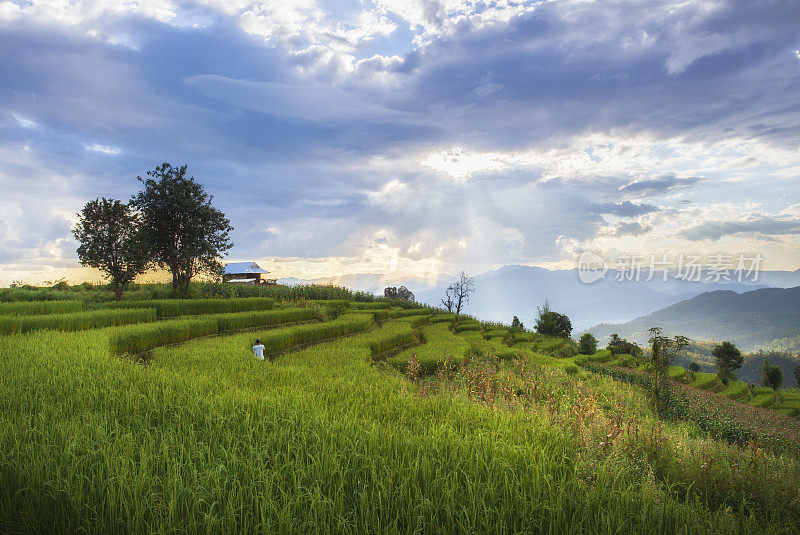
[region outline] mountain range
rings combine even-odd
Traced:
[[[665,282],[658,274],[649,279],[647,270],[642,271],[638,280],[623,280],[625,273],[609,269],[602,280],[589,284],[580,281],[577,270],[549,270],[544,268],[518,265],[508,265],[475,276],[476,288],[465,311],[483,320],[509,322],[515,314],[525,323],[532,326],[538,307],[548,301],[553,309],[569,316],[576,331],[584,330],[600,323],[624,323],[709,291],[728,290],[737,293],[768,287],[790,287],[800,285],[800,271],[762,271],[755,281],[692,282],[670,276]],[[455,275],[443,275],[432,281],[420,278],[404,279],[368,273],[348,275],[342,277],[307,281],[296,279],[281,279],[281,283],[333,283],[353,289],[381,294],[386,286],[406,285],[415,294],[417,301],[438,306],[448,284],[455,279]]]
[[[728,290],[709,291],[624,323],[604,323],[589,329],[601,342],[607,340],[612,332],[641,344],[648,339],[646,329],[655,326],[661,327],[667,335],[681,334],[693,339],[704,340],[730,341],[744,351],[751,351],[764,346],[775,340],[797,336],[800,332],[800,286],[792,288],[765,288],[739,293]]]

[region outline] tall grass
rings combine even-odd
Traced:
[[[366,310],[389,309],[391,305],[390,302],[352,302],[349,307],[355,310]]]
[[[83,310],[83,302],[75,300],[63,300],[61,301],[24,301],[0,303],[0,316],[7,315],[29,315],[52,314],[75,312]]]
[[[370,314],[344,314],[333,321],[317,324],[296,326],[262,333],[259,337],[265,347],[265,354],[273,355],[306,344],[348,335],[366,330],[372,325],[373,319]]]
[[[410,309],[380,309],[371,311],[376,320],[380,321],[388,319],[399,318],[420,315],[426,315],[430,314],[430,310],[423,308],[414,308]]]
[[[155,309],[135,309],[101,310],[47,315],[29,316],[0,316],[0,334],[24,333],[41,330],[78,331],[105,327],[156,321],[157,317]]]
[[[273,308],[275,301],[270,298],[256,297],[252,298],[210,299],[170,299],[135,301],[126,301],[103,304],[102,308],[152,308],[156,310],[159,318],[168,318],[187,315],[227,313],[260,310],[269,310]]]
[[[221,314],[205,316],[217,320],[218,330],[220,333],[265,326],[269,326],[318,319],[318,315],[316,310],[312,308],[289,308],[274,310],[245,312],[230,314]]]
[[[174,320],[161,321],[149,324],[135,326],[116,332],[109,337],[110,350],[112,354],[141,354],[159,347],[218,333],[218,324],[216,319],[212,317],[203,317],[201,318],[185,318]]]
[[[111,352],[115,354],[138,354],[163,346],[177,343],[208,335],[247,329],[313,320],[317,317],[313,308],[295,308],[263,311],[254,311],[226,314],[207,315],[197,318],[190,317],[161,321],[154,324],[138,325],[119,330],[110,335]]]
[[[500,383],[496,404],[477,400],[463,384],[428,392],[369,363],[373,348],[409,329],[409,322],[386,321],[382,327],[289,353],[269,364],[254,359],[250,350],[255,333],[206,338],[175,347],[158,349],[148,367],[108,357],[109,336],[126,328],[78,333],[45,332],[0,337],[0,530],[9,532],[118,533],[571,533],[582,534],[655,533],[796,534],[798,522],[797,484],[800,473],[796,458],[770,455],[756,446],[740,449],[700,437],[685,424],[665,426],[655,420],[640,389],[593,375],[576,377],[524,367],[518,374],[492,363],[475,365],[484,392]],[[371,316],[346,314],[329,324],[335,336],[369,328]],[[260,337],[291,331],[294,342],[323,335],[316,331],[299,332],[326,323],[265,330]],[[160,322],[152,326],[205,321],[202,317]],[[616,425],[627,431],[607,445]]]

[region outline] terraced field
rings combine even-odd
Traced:
[[[384,303],[353,304],[343,300],[282,302],[209,301],[89,310],[71,305],[16,311],[5,316],[39,318],[34,328],[0,336],[0,531],[21,532],[442,533],[793,533],[800,522],[800,462],[794,456],[713,440],[692,424],[660,421],[641,388],[577,369],[566,341],[507,331],[419,308],[395,309]],[[76,314],[146,312],[126,325],[81,324],[82,330],[48,327],[70,325],[64,318]],[[249,349],[257,337],[266,345],[267,361],[256,360]],[[421,369],[409,374],[413,362]]]

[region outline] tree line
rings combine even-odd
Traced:
[[[213,198],[194,177],[187,175],[187,165],[178,166],[162,163],[146,173],[146,177],[137,177],[143,188],[126,203],[116,199],[98,198],[88,202],[78,214],[78,220],[72,231],[79,244],[77,252],[80,264],[100,270],[108,280],[117,300],[121,299],[126,287],[139,275],[149,270],[159,268],[169,270],[172,276],[172,286],[178,296],[187,298],[191,279],[200,274],[216,276],[222,273],[222,265],[219,258],[233,246],[229,235],[233,228],[224,213],[212,205]]]

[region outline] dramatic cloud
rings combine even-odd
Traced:
[[[464,267],[476,271],[507,263],[551,265],[568,262],[582,249],[616,252],[690,251],[716,244],[733,252],[763,250],[774,267],[795,268],[800,262],[797,180],[800,176],[799,9],[790,2],[560,1],[539,1],[381,0],[348,3],[298,0],[284,2],[151,0],[129,3],[0,0],[0,187],[4,187],[0,237],[0,284],[18,278],[55,278],[77,264],[69,229],[75,214],[87,200],[100,196],[126,199],[137,190],[136,177],[162,161],[187,162],[235,225],[233,259],[264,259],[279,276],[340,276],[361,271],[429,278]]]

